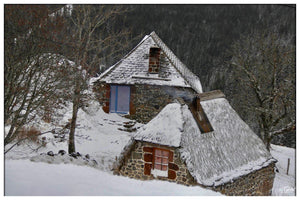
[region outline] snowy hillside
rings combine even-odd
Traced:
[[[63,150],[67,152],[67,143],[68,135],[60,135],[49,133],[40,137],[44,137],[47,142],[46,146],[41,146],[31,143],[27,143],[19,145],[14,148],[5,155],[5,195],[221,195],[218,193],[198,187],[188,187],[165,181],[141,181],[113,175],[111,169],[113,164],[120,154],[125,145],[127,145],[131,137],[143,125],[130,120],[116,114],[108,114],[104,113],[100,106],[94,102],[83,110],[79,110],[76,132],[76,151],[80,153],[81,157],[73,158],[67,155],[58,155],[58,150]],[[279,161],[277,164],[279,171],[276,175],[273,190],[273,195],[294,195],[295,177],[295,150],[274,145],[272,145],[272,155]],[[64,109],[57,111],[56,119],[52,119],[52,125],[41,121],[37,121],[32,123],[43,132],[55,128],[63,127],[71,117],[71,105],[67,105]],[[288,176],[286,170],[287,157],[291,158],[291,164]],[[51,150],[55,156],[50,156],[46,154]]]
[[[89,154],[91,158],[95,159],[99,165],[98,168],[104,169],[109,172],[111,165],[131,138],[131,133],[126,131],[121,131],[126,129],[123,125],[130,123],[134,125],[131,129],[138,128],[143,124],[140,124],[122,117],[116,114],[109,114],[104,113],[97,103],[94,102],[85,108],[84,112],[81,108],[78,113],[77,125],[75,135],[75,143],[76,151],[83,155]],[[48,133],[44,135],[40,137],[46,137],[47,144],[36,151],[37,145],[32,143],[21,145],[14,148],[6,154],[6,158],[10,158],[14,159],[19,158],[23,158],[27,159],[30,158],[34,161],[44,161],[48,158],[48,161],[53,159],[44,155],[38,155],[41,153],[45,153],[52,151],[54,154],[61,150],[67,151],[68,145],[67,146],[68,134],[56,134]],[[54,128],[59,129],[67,124],[72,114],[72,103],[63,109],[57,111],[56,119],[50,124],[43,122],[42,120],[33,122],[32,125],[33,125],[43,132]]]

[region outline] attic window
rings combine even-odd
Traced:
[[[159,72],[160,64],[160,55],[161,49],[157,47],[152,47],[151,49],[150,47],[149,58],[149,70],[148,68],[149,73],[157,73]]]

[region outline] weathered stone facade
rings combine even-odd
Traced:
[[[118,172],[120,175],[127,176],[131,178],[139,179],[144,180],[153,180],[151,179],[167,180],[168,181],[186,185],[196,185],[196,183],[191,175],[187,169],[185,164],[181,161],[179,152],[177,148],[159,145],[146,142],[137,141],[129,153],[124,159],[120,167]],[[167,177],[163,177],[159,176],[155,177],[151,172],[153,168],[153,148],[159,148],[168,150],[171,152],[170,159],[168,165],[168,173]]]
[[[240,177],[232,182],[228,183],[225,184],[212,189],[226,195],[235,196],[266,196],[271,195],[273,184],[273,183],[275,176],[274,168],[275,164],[273,163],[268,166],[261,169],[253,172],[242,177]]]
[[[152,180],[154,179],[165,180],[185,185],[196,185],[219,192],[225,195],[232,196],[266,196],[271,195],[273,185],[273,181],[275,176],[274,169],[274,162],[268,166],[241,177],[226,184],[215,187],[207,187],[197,183],[195,179],[191,175],[188,170],[185,164],[180,157],[180,153],[178,148],[165,146],[160,145],[146,142],[136,141],[135,142],[130,149],[127,154],[123,159],[121,166],[115,171],[115,173],[132,178],[143,180]],[[157,148],[166,149],[172,152],[172,158],[169,162],[168,167],[168,177],[162,177],[158,176],[156,177],[150,172],[153,168],[153,155],[152,157],[153,148]]]
[[[152,118],[158,114],[166,105],[172,102],[177,98],[180,97],[187,102],[191,102],[195,94],[196,94],[194,90],[190,88],[176,87],[167,86],[149,85],[141,85],[135,84],[137,85],[130,85],[130,113],[127,117],[131,119],[137,120],[138,122],[145,123],[149,122]],[[94,89],[97,96],[98,101],[102,104],[104,111],[108,113],[109,111],[110,85],[105,83],[100,83],[96,82]]]

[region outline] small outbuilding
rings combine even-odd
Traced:
[[[197,97],[195,102],[188,105],[184,103],[181,99],[164,107],[159,114],[148,123],[139,129],[132,139],[131,143],[127,145],[117,162],[114,171],[117,174],[137,179],[147,180],[156,179],[171,181],[186,185],[197,185],[214,190],[226,195],[271,195],[274,177],[274,167],[276,161],[267,150],[261,140],[238,115],[233,109],[220,91],[212,91],[214,92],[202,93]]]

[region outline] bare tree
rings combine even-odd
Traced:
[[[237,80],[235,95],[238,99],[242,99],[245,105],[244,109],[247,109],[253,113],[260,126],[260,135],[268,150],[270,149],[270,142],[275,135],[283,134],[290,131],[295,130],[295,82],[296,78],[295,61],[295,44],[291,37],[287,38],[280,37],[277,33],[270,33],[265,32],[261,33],[255,33],[242,38],[233,45],[231,53],[233,57],[230,62],[231,69],[234,73],[232,78]]]
[[[121,6],[115,5],[70,5],[54,7],[49,11],[51,6],[45,5],[6,5],[5,11],[5,126],[11,127],[5,137],[5,145],[9,143],[16,138],[20,129],[36,116],[35,115],[42,109],[48,111],[53,109],[63,101],[62,98],[73,103],[73,112],[70,125],[69,148],[69,153],[75,152],[75,143],[74,139],[78,109],[82,106],[87,98],[86,91],[89,79],[88,72],[93,73],[93,69],[99,69],[99,66],[104,63],[105,58],[113,56],[124,49],[128,42],[127,38],[128,32],[123,30],[119,30],[115,23],[113,23],[117,16],[122,14],[126,11]],[[56,53],[64,54],[63,56]]]
[[[70,124],[69,145],[68,150],[69,154],[75,152],[75,134],[77,115],[79,109],[84,100],[84,91],[87,87],[89,77],[86,72],[92,72],[92,69],[99,69],[99,67],[104,58],[109,56],[109,54],[113,54],[122,49],[122,46],[125,44],[124,39],[128,32],[123,30],[118,31],[114,30],[110,26],[110,22],[115,19],[116,16],[123,14],[126,10],[117,5],[73,5],[72,13],[68,20],[70,21],[71,33],[69,37],[66,37],[65,45],[70,49],[68,57],[75,62],[75,68],[78,72],[74,72],[74,78],[72,78],[73,87],[72,90],[72,99],[73,107],[72,118]]]
[[[64,81],[64,77],[60,74],[69,69],[65,64],[58,68],[59,62],[64,62],[62,56],[46,53],[50,47],[54,50],[56,45],[55,36],[52,32],[54,30],[58,31],[59,21],[48,21],[48,8],[43,5],[5,5],[5,25],[4,78],[5,83],[4,96],[4,119],[5,125],[10,127],[8,132],[5,136],[4,143],[6,145],[16,138],[20,129],[31,120],[35,117],[36,113],[39,109],[46,108],[54,109],[59,100],[59,94],[58,90]]]

